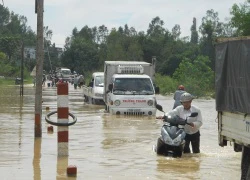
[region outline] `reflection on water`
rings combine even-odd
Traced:
[[[56,179],[67,179],[64,177],[67,177],[67,170],[66,172],[68,165],[68,157],[57,157],[57,174]]]
[[[54,133],[47,133],[48,123],[43,119],[48,112],[57,110],[57,105],[56,88],[52,87],[43,87],[43,99],[42,110],[43,114],[42,123],[42,138],[34,138],[34,116],[35,88],[31,86],[24,86],[24,97],[19,96],[19,86],[12,86],[0,87],[0,119],[1,123],[0,130],[0,167],[1,179],[94,179],[175,179],[179,180],[188,179],[200,179],[204,180],[209,179],[240,179],[240,164],[241,154],[233,152],[233,147],[219,147],[217,140],[217,128],[215,106],[215,100],[194,100],[194,103],[201,108],[204,124],[201,129],[201,154],[185,154],[180,158],[171,158],[157,155],[152,149],[156,142],[160,134],[160,130],[162,122],[153,118],[143,117],[129,117],[109,115],[104,112],[104,106],[87,105],[83,102],[82,89],[73,89],[73,86],[69,85],[69,108],[72,113],[77,116],[77,123],[69,128],[69,156],[65,157],[57,157],[57,127],[54,127]],[[157,102],[162,105],[166,112],[172,109],[174,101],[171,97],[157,96]],[[77,177],[67,177],[66,171],[68,165],[75,165],[77,168]],[[162,112],[157,111],[157,115],[162,115]],[[49,107],[49,111],[46,111],[46,107]],[[51,119],[56,120],[55,116]]]
[[[34,179],[36,180],[40,180],[41,178],[41,169],[40,164],[41,160],[40,162],[41,156],[41,146],[42,138],[35,138],[34,141],[34,152],[33,157],[34,155],[33,162]]]
[[[199,156],[197,157],[193,157],[189,155],[185,155],[185,153],[182,158],[178,158],[162,157],[164,156],[158,158],[157,161],[157,171],[161,173],[159,177],[159,179],[161,178],[162,174],[174,174],[176,175],[175,179],[180,179],[180,180],[184,178],[191,179],[202,179],[199,177],[200,165],[200,161]]]

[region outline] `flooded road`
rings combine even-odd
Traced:
[[[45,121],[45,115],[51,111],[57,110],[57,105],[56,88],[52,87],[47,87],[43,88],[43,99],[42,138],[34,138],[34,118],[35,88],[31,86],[24,86],[24,96],[20,99],[19,92],[19,86],[14,86],[0,87],[0,167],[1,179],[33,179],[37,180],[42,179],[112,179],[127,180],[152,179],[195,180],[199,179],[206,180],[231,180],[240,179],[241,171],[240,172],[241,154],[233,151],[233,146],[228,146],[223,148],[218,145],[218,137],[215,106],[215,100],[194,100],[193,103],[201,108],[203,119],[203,125],[201,128],[201,154],[185,154],[180,158],[171,158],[158,155],[152,150],[160,134],[162,122],[153,118],[141,117],[117,117],[104,113],[104,106],[90,105],[84,104],[81,89],[73,89],[73,85],[69,85],[69,109],[77,118],[77,123],[69,127],[69,156],[65,157],[57,157],[57,127],[54,125],[54,133],[48,133],[46,128],[50,125]],[[157,98],[157,102],[162,105],[166,112],[172,109],[174,101],[171,97],[167,97],[159,95]],[[69,164],[77,166],[77,177],[67,177],[66,170]],[[162,115],[162,112],[157,111],[157,115]],[[49,107],[50,111],[46,111],[46,107]],[[56,115],[50,119],[56,119]]]

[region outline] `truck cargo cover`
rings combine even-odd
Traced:
[[[250,113],[250,42],[249,38],[244,40],[238,40],[223,42],[216,44],[215,48],[216,52],[215,71],[215,76],[216,98],[216,110],[219,111],[240,112],[243,113]]]

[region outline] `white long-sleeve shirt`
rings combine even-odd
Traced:
[[[191,121],[194,125],[194,127],[190,127],[192,126],[186,124],[184,127],[185,132],[188,134],[193,134],[199,131],[199,130],[203,123],[202,121],[202,117],[201,112],[199,108],[193,105],[190,106],[192,107],[188,110],[185,110],[183,106],[179,106],[175,108],[175,109],[167,113],[167,115],[177,115],[182,118],[185,119],[189,116],[190,116],[192,112],[197,112],[198,114],[198,116],[194,117],[189,117],[187,120],[187,122],[191,123]]]

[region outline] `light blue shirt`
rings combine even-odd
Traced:
[[[175,100],[173,109],[180,105],[181,105],[180,98],[182,94],[186,92],[187,91],[181,90],[176,90],[173,98]]]

